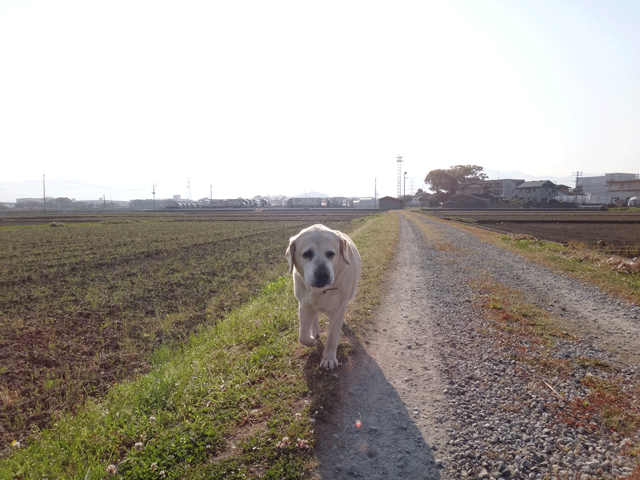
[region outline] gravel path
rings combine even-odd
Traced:
[[[590,379],[610,381],[634,398],[637,409],[640,374],[634,355],[640,351],[640,308],[607,296],[594,287],[534,265],[464,232],[413,212],[400,214],[400,244],[386,295],[367,333],[353,341],[357,353],[337,371],[341,401],[330,422],[317,424],[316,455],[321,479],[476,479],[613,479],[631,474],[635,465],[628,452],[640,444],[640,437],[629,438],[601,427],[602,419],[588,409],[574,409],[573,405],[583,405]],[[508,333],[488,327],[476,307],[479,293],[471,279],[491,278],[525,293],[526,302],[556,314],[576,336],[569,335],[550,348],[533,345]],[[555,362],[569,367],[561,376],[542,366]],[[532,360],[522,353],[545,355],[545,362]]]

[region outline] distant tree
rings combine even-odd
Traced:
[[[405,206],[405,207],[412,201],[413,197],[412,195],[402,195],[400,198]]]
[[[423,181],[429,185],[429,189],[438,194],[449,194],[455,191],[455,189],[458,183],[449,170],[437,169],[429,172]]]
[[[474,180],[481,181],[485,180],[487,176],[483,171],[483,167],[476,165],[459,165],[453,166],[448,169],[439,169],[430,171],[423,181],[429,185],[429,189],[438,194],[443,194],[447,197],[454,194],[458,185]]]

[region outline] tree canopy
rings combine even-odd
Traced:
[[[436,193],[449,195],[454,194],[458,185],[475,180],[481,181],[486,179],[487,175],[483,171],[483,167],[476,165],[459,165],[453,166],[448,169],[438,169],[430,171],[423,181],[429,185],[430,190]]]

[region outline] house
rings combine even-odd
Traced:
[[[356,208],[370,208],[375,209],[376,207],[376,199],[372,197],[360,197],[362,198],[355,199],[352,206]]]
[[[538,181],[524,182],[515,188],[515,194],[514,198],[540,203],[546,202],[551,199],[556,198],[558,194],[558,186],[549,180]]]
[[[482,181],[475,181],[473,182],[459,184],[456,188],[456,194],[470,195],[475,196],[481,196],[487,194],[487,186],[486,182]]]
[[[575,193],[571,187],[566,185],[561,184],[557,184],[558,192],[563,195],[568,196],[575,195]]]
[[[456,194],[463,194],[486,198],[494,201],[498,201],[503,199],[510,200],[514,197],[516,187],[524,182],[524,180],[518,179],[496,179],[498,180],[474,181],[458,185],[456,189]]]
[[[495,180],[486,180],[487,187],[487,191],[492,197],[509,200],[513,199],[516,193],[515,188],[525,182],[523,179],[499,179]]]
[[[402,200],[390,196],[386,196],[379,199],[379,211],[385,211],[401,209],[403,208],[403,204]]]

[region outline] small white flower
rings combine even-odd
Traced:
[[[282,440],[277,443],[276,448],[280,449],[291,445],[291,441],[290,441],[289,437],[284,437]]]
[[[12,447],[17,449],[21,447],[21,443],[18,441],[15,440],[11,442],[11,445]]]
[[[156,419],[156,417],[154,416],[150,416],[149,419],[151,421],[155,421]]]
[[[156,471],[158,468],[157,463],[155,462],[150,465],[150,469],[153,471]]]
[[[298,438],[296,443],[297,447],[297,448],[305,450],[310,449],[310,447],[307,441],[302,439]]]
[[[142,450],[143,446],[144,446],[142,442],[137,442],[134,446],[135,449],[138,450]]]
[[[115,475],[117,472],[117,468],[115,465],[111,464],[107,466],[106,470],[109,475]]]

